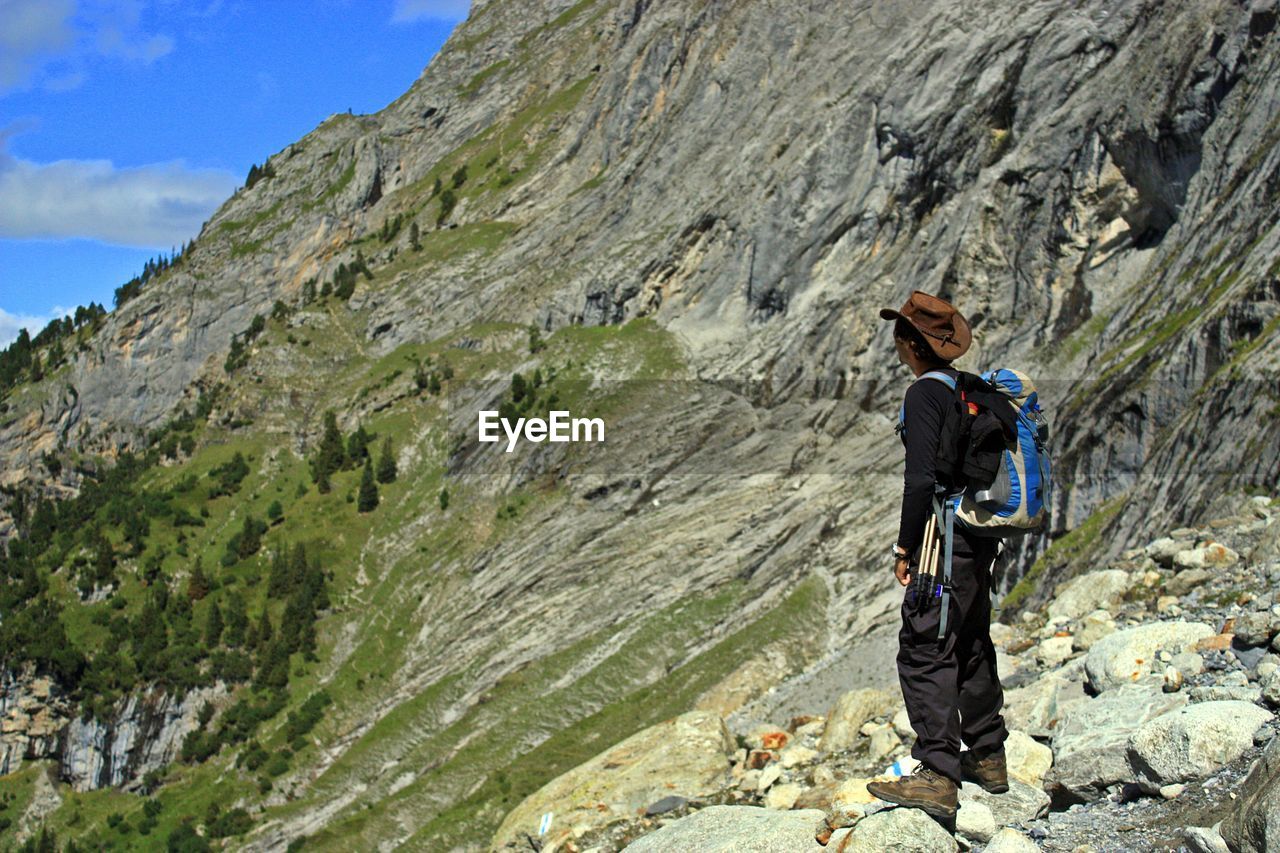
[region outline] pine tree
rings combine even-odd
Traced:
[[[449,494],[446,488],[442,488],[439,494],[439,506],[442,511],[447,511],[449,504]]]
[[[209,579],[203,570],[201,560],[198,556],[189,579],[187,589],[187,597],[192,601],[198,601],[207,596],[210,590],[210,584]]]
[[[357,505],[358,511],[362,513],[370,512],[377,507],[379,500],[378,490],[374,478],[372,467],[368,458],[366,458],[359,489]]]
[[[237,549],[237,555],[240,559],[244,559],[258,552],[261,546],[261,532],[260,523],[250,515],[246,515],[243,524]]]
[[[93,580],[97,585],[104,585],[113,582],[115,575],[114,571],[115,563],[114,548],[99,528],[94,535],[94,550],[95,554]]]
[[[227,607],[224,615],[226,625],[223,638],[228,646],[238,647],[246,643],[246,632],[249,627],[249,622],[243,597],[237,592],[231,592],[227,598]]]
[[[255,630],[256,646],[260,649],[265,649],[271,642],[274,636],[274,631],[268,610],[265,605]]]
[[[288,581],[288,588],[293,588],[301,585],[305,582],[308,570],[307,565],[307,557],[303,543],[296,543],[290,560],[287,573]]]
[[[283,641],[276,641],[269,644],[259,658],[259,668],[255,683],[258,687],[267,687],[282,688],[288,685],[288,674],[289,652]]]
[[[392,453],[391,440],[388,435],[384,440],[377,468],[377,479],[379,483],[387,484],[395,481],[398,473],[395,459]]]
[[[328,475],[338,470],[344,465],[346,457],[343,438],[336,421],[336,415],[331,411],[326,411],[322,436],[313,466],[313,475],[316,483],[321,486],[320,491],[324,493],[328,492]]]
[[[410,243],[413,250],[417,251],[421,249],[420,238],[420,229],[418,224],[415,220],[411,225],[409,234],[410,238]]]
[[[361,423],[348,439],[346,456],[348,464],[353,467],[368,459],[369,455],[368,447],[371,438]]]
[[[222,612],[216,600],[213,600],[210,606],[206,617],[204,643],[208,649],[215,649],[220,645],[224,630],[224,622]]]
[[[275,549],[273,553],[268,583],[268,597],[281,597],[286,593],[290,585],[290,580],[288,570],[288,562],[286,558],[285,547]]]

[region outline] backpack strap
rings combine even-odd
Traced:
[[[955,391],[957,386],[956,379],[940,371],[930,371],[914,379],[913,383],[922,379],[929,378],[940,381],[948,386],[951,390]],[[905,402],[899,409],[897,424],[895,426],[895,433],[901,435],[905,430]]]
[[[941,371],[929,371],[919,376],[915,381],[927,378],[935,379],[942,382],[954,391],[956,388],[956,379]]]
[[[944,641],[948,624],[949,606],[951,595],[952,565],[955,512],[955,501],[943,491],[939,490],[934,499],[934,512],[942,518],[943,540],[943,558],[941,576],[941,581],[939,585],[940,605],[938,639]]]

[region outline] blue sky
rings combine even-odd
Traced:
[[[111,309],[114,289],[139,272],[144,260],[194,237],[202,223],[243,180],[250,166],[298,139],[336,111],[376,112],[408,89],[468,9],[466,0],[0,0],[0,347],[10,342],[22,325],[35,332],[52,318],[94,300]]]

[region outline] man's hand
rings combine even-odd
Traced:
[[[901,586],[905,587],[910,583],[911,577],[909,566],[909,561],[907,557],[900,557],[895,560],[894,567],[894,574]]]

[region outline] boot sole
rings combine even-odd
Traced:
[[[867,785],[868,792],[879,799],[902,806],[917,808],[935,817],[953,821],[957,815],[958,807],[949,809],[935,802],[911,797],[899,797],[892,795],[883,795],[874,790],[872,785]]]

